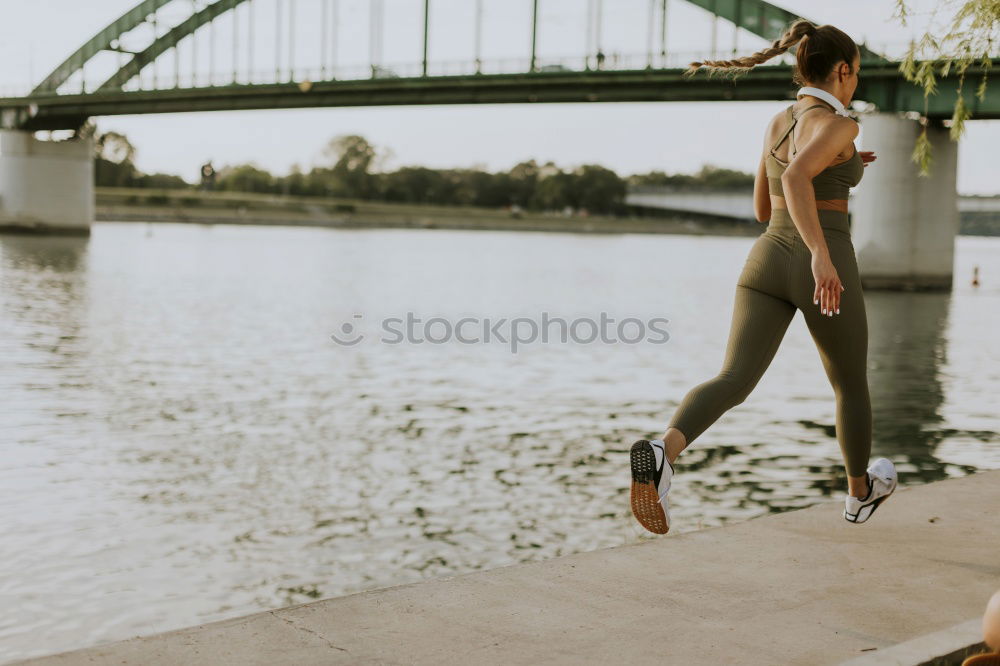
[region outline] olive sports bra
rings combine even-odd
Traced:
[[[812,179],[816,200],[848,199],[849,188],[857,186],[863,175],[863,162],[855,146],[853,156],[846,161],[826,168]],[[814,108],[829,108],[825,105],[817,104],[804,109],[798,116],[794,116],[792,104],[786,110],[788,126],[783,134],[771,148],[765,162],[765,166],[771,195],[784,196],[780,177],[789,164],[774,156],[774,152],[792,131],[799,117],[806,112]],[[791,153],[789,161],[794,158],[795,150],[794,135],[790,143]]]

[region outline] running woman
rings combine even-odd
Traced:
[[[860,127],[846,110],[858,84],[861,51],[849,36],[832,25],[817,26],[801,18],[767,48],[747,57],[691,63],[687,76],[704,66],[719,69],[749,69],[797,45],[793,81],[800,86],[796,101],[770,120],[753,191],[756,220],[769,225],[753,244],[737,283],[731,329],[723,365],[718,374],[688,391],[660,439],[635,441],[631,449],[631,508],[638,522],[653,533],[666,534],[671,526],[668,496],[677,456],[724,413],[747,398],[772,360],[796,311],[801,310],[836,397],[836,432],[848,479],[843,518],[852,523],[864,523],[898,486],[894,463],[881,457],[870,464],[872,415],[867,377],[868,324],[848,215],[848,189],[859,184],[864,168],[876,158],[872,152],[858,152],[854,145]]]

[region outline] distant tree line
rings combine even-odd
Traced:
[[[295,165],[287,175],[275,175],[251,163],[225,166],[217,170],[212,186],[214,190],[344,198],[403,203],[495,207],[517,206],[531,211],[583,209],[591,213],[616,215],[626,213],[624,199],[628,187],[654,185],[690,189],[720,189],[753,188],[753,174],[706,165],[696,174],[668,174],[658,171],[621,177],[611,170],[599,165],[589,164],[566,170],[550,162],[540,165],[534,160],[519,163],[506,172],[493,173],[477,169],[434,169],[417,166],[406,166],[390,172],[378,171],[376,149],[360,135],[342,135],[331,140],[324,150],[325,164],[305,172]],[[143,174],[134,165],[136,150],[123,134],[107,132],[95,136],[95,177],[97,186],[155,188],[198,188],[175,174]]]

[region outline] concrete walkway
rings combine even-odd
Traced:
[[[865,525],[848,524],[841,516],[841,499],[716,529],[653,538],[642,543],[361,593],[23,662],[33,664],[235,665],[258,664],[534,664],[538,663],[593,664],[835,664],[980,617],[991,594],[1000,587],[1000,469],[912,488],[901,487]]]

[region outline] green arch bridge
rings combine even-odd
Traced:
[[[646,49],[619,57],[602,53],[603,0],[587,0],[587,43],[584,52],[567,58],[545,58],[538,53],[539,7],[546,0],[524,0],[531,48],[520,59],[494,62],[481,58],[483,0],[475,0],[475,58],[466,63],[440,63],[429,60],[431,0],[413,0],[421,19],[406,25],[420,36],[422,57],[410,65],[387,67],[380,60],[384,0],[369,0],[370,63],[352,70],[336,65],[338,39],[359,26],[342,24],[336,0],[141,0],[78,48],[31,90],[14,97],[0,97],[0,228],[20,230],[86,232],[94,215],[90,139],[44,143],[32,135],[39,130],[79,130],[91,117],[204,111],[388,105],[793,100],[796,88],[791,79],[791,53],[737,78],[681,75],[690,60],[727,56],[717,41],[716,26],[720,21],[733,27],[733,52],[748,53],[764,45],[736,47],[740,32],[771,42],[800,16],[762,0],[649,0],[645,24],[635,26],[636,41]],[[954,236],[957,230],[957,196],[954,185],[957,150],[941,121],[952,117],[958,78],[954,75],[939,78],[938,93],[925,99],[923,90],[903,78],[897,62],[862,45],[863,73],[853,99],[869,103],[861,117],[866,147],[879,155],[878,166],[869,170],[852,207],[853,228],[864,278],[869,285],[908,288],[945,288],[950,287]],[[704,53],[673,52],[666,44],[672,5],[680,3],[700,8],[712,19],[711,50]],[[991,70],[980,65],[967,69],[963,98],[974,119],[1000,119],[1000,93],[992,79],[982,102],[975,95],[974,81]],[[919,181],[909,160],[920,114],[926,116],[937,172],[929,183]],[[318,28],[317,61],[307,68],[296,62],[299,42],[312,37]],[[229,71],[220,72],[214,63],[220,42],[231,55]],[[166,21],[164,10],[182,12],[180,20]],[[180,61],[182,51],[190,55],[190,69]],[[65,194],[55,200],[46,193],[54,188]],[[146,34],[140,48],[126,45]],[[266,70],[259,69],[266,54],[270,59]]]
[[[482,0],[478,0],[476,57],[459,73],[439,73],[427,56],[430,44],[429,19],[431,0],[422,0],[422,24],[413,27],[420,32],[424,58],[402,74],[376,63],[347,77],[335,77],[329,53],[339,31],[353,28],[336,21],[334,0],[314,0],[308,16],[297,10],[296,0],[267,0],[268,7],[255,7],[266,0],[217,0],[205,4],[186,0],[143,0],[89,39],[24,96],[0,98],[1,128],[30,130],[75,129],[92,116],[226,110],[389,105],[676,101],[740,101],[790,99],[794,93],[789,62],[759,66],[737,81],[700,74],[689,79],[680,76],[687,64],[675,56],[690,60],[711,54],[669,54],[665,38],[670,9],[666,0],[650,0],[645,53],[634,54],[623,64],[599,66],[593,52],[571,59],[544,59],[537,54],[539,0],[522,0],[530,4],[530,54],[485,72],[479,53]],[[874,104],[879,111],[925,111],[923,91],[903,78],[897,64],[863,45],[864,74],[854,98]],[[798,15],[762,0],[682,0],[769,42],[777,38]],[[227,35],[232,43],[232,77],[210,72],[199,79],[196,67],[186,73],[178,55],[181,47],[193,48],[197,58],[197,39],[202,38],[202,57],[216,53],[215,26],[228,18]],[[318,48],[322,65],[312,71],[295,68],[293,48],[296,26],[314,20],[324,27]],[[965,86],[965,100],[975,119],[1000,118],[1000,94],[990,85],[984,103],[974,96],[974,86]],[[939,93],[928,98],[927,116],[943,118],[953,114],[955,77],[943,79]],[[255,52],[262,43],[274,48],[275,67],[264,77],[252,70]],[[189,16],[162,30],[158,14],[167,5],[190,10]],[[129,50],[122,45],[131,34],[152,27],[155,35],[141,49]],[[174,67],[171,74],[153,77],[152,86],[142,85],[159,63]],[[105,65],[103,75],[86,74]],[[261,36],[270,27],[276,27],[273,36]],[[966,75],[972,80],[978,71],[973,67]],[[643,26],[636,26],[637,37],[642,38]],[[108,68],[109,54],[118,57]],[[204,49],[206,34],[213,41]]]

